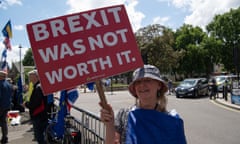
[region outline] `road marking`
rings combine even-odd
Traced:
[[[240,111],[230,108],[224,105],[218,103],[213,100],[211,100],[209,101],[216,105],[225,109],[235,112],[240,113]]]

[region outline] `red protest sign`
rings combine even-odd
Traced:
[[[124,5],[118,5],[72,14],[54,18],[32,23],[27,25],[27,30],[34,58],[38,71],[44,94],[47,94],[82,84],[95,81],[107,77],[135,69],[135,68],[143,66],[141,55],[137,46],[136,42]]]

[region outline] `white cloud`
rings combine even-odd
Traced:
[[[0,5],[0,9],[6,9],[10,6],[15,5],[22,5],[22,4],[21,0],[3,0],[5,1],[2,0]]]
[[[191,2],[191,0],[171,0],[174,6],[178,8],[183,8],[189,6]],[[197,1],[199,0],[195,0]]]
[[[159,17],[155,17],[153,20],[153,24],[159,24],[164,25],[168,25],[167,22],[169,21],[169,17],[161,17],[163,18]]]
[[[204,29],[206,25],[212,21],[213,17],[217,14],[222,14],[229,11],[232,8],[236,8],[240,6],[240,1],[238,0],[220,0],[222,1],[216,0],[172,0],[172,4],[178,8],[181,8],[188,9],[189,12],[191,12],[191,14],[185,17],[184,23],[193,25],[194,26],[199,26]]]
[[[73,13],[77,12],[84,11],[97,8],[108,6],[119,4],[121,4],[125,2],[125,0],[112,1],[110,0],[99,0],[101,1],[97,0],[67,0],[66,4],[70,6],[70,10],[69,8],[68,13]]]
[[[24,26],[22,25],[14,25],[14,29],[17,30],[21,31],[24,30]]]
[[[21,0],[6,0],[7,3],[11,6],[12,5],[16,5],[14,4],[18,5],[22,5],[22,4]]]
[[[138,3],[138,2],[139,1],[133,0],[127,4],[126,7],[127,11],[130,21],[130,22],[132,25],[132,27],[134,32],[141,28],[142,27],[141,24],[142,21],[145,16],[142,12],[138,11],[137,12],[135,8]]]
[[[138,1],[136,0],[119,0],[115,1],[109,0],[67,0],[67,5],[71,6],[67,13],[72,13],[84,11],[93,9],[103,7],[115,5],[121,4],[125,4],[126,9],[131,23],[134,31],[135,31],[140,28],[141,28],[141,23],[143,18],[145,17],[144,14],[139,11],[135,11],[137,10],[135,8],[138,3]]]

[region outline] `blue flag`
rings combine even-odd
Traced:
[[[93,91],[94,89],[94,84],[96,83],[92,82],[90,83],[88,83],[86,84],[89,90]]]
[[[73,89],[68,89],[67,92],[67,101],[68,107],[70,107],[75,103],[79,96],[77,88],[71,88]]]
[[[12,32],[11,21],[9,20],[6,24],[2,30],[2,33],[5,38],[3,42],[5,46],[8,50],[11,50],[11,47],[10,38],[12,38]]]
[[[18,100],[18,104],[22,104],[23,102],[23,88],[21,76],[19,76],[17,83],[18,88],[17,91]]]
[[[67,93],[66,90],[62,90],[64,91],[61,91],[60,95],[59,106],[60,108],[57,115],[57,121],[53,128],[54,132],[56,133],[57,137],[62,138],[63,138],[64,132],[64,117],[66,116],[67,112],[66,97]]]
[[[2,33],[4,37],[8,38],[12,38],[12,32],[11,21],[9,20],[6,24],[2,30]]]
[[[48,105],[49,104],[54,103],[54,95],[52,94],[51,94],[47,95],[48,100],[47,98]]]
[[[6,71],[4,72],[8,72],[8,64],[6,60],[6,58],[3,62],[2,60],[1,70]]]
[[[2,60],[3,58],[6,59],[7,57],[7,50],[5,48],[2,53]]]
[[[178,117],[176,117],[163,113],[153,110],[148,110],[139,109],[129,112],[128,121],[126,140],[126,144],[186,144],[186,140],[185,138],[183,120]]]
[[[70,113],[70,107],[75,103],[78,98],[79,94],[78,93],[77,88],[72,88],[74,89],[63,90],[61,91],[60,96],[59,104],[60,110],[58,112],[57,117],[57,121],[53,128],[54,132],[55,132],[57,137],[62,138],[64,134],[64,119],[67,114]]]

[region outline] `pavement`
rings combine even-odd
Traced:
[[[219,98],[215,99],[214,101],[217,103],[229,108],[232,109],[240,111],[240,105],[234,104],[232,104],[231,100],[231,96],[232,95],[228,94],[227,102],[226,100],[222,98],[222,94],[219,94]]]
[[[8,134],[9,140],[9,144],[37,144],[37,142],[35,141],[33,141],[33,134],[31,122],[30,120],[28,111],[20,113],[21,119],[21,124],[17,125],[11,125],[9,122],[9,136]],[[228,99],[226,102],[225,100],[221,98],[221,94],[220,93],[220,98],[218,98],[214,100],[215,102],[231,109],[232,109],[236,110],[240,112],[240,105],[233,104],[232,105],[230,96],[229,94]],[[117,91],[113,93],[116,95],[119,94]],[[83,92],[82,96],[84,94]],[[0,135],[1,137],[1,133]]]
[[[20,123],[21,124],[15,125],[14,125],[9,122],[8,130],[8,134],[9,144],[37,144],[37,142],[35,141],[33,141],[33,134],[32,125],[30,120],[29,113],[28,111],[24,111],[26,112],[22,112],[19,114],[21,118]]]

